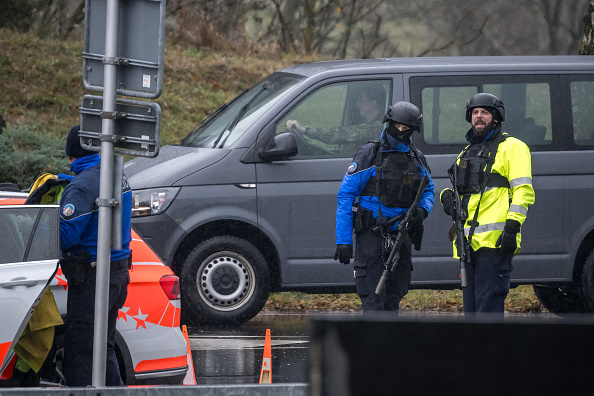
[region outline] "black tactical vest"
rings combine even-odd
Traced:
[[[489,151],[489,147],[481,143],[474,143],[476,144],[471,144],[463,154],[456,169],[457,175],[457,186],[459,194],[474,194],[480,192],[484,179],[484,170],[486,166],[487,158]]]
[[[421,179],[420,168],[417,161],[410,154],[410,152],[396,152],[382,153],[378,152],[382,157],[381,175],[377,175],[369,179],[361,195],[373,196],[377,196],[381,203],[387,206],[394,207],[408,208],[413,202],[419,187]],[[376,194],[376,178],[381,176],[380,189],[379,194]]]
[[[495,150],[492,154],[493,162],[498,147],[494,147],[496,141],[499,144],[496,138],[485,143],[474,143],[467,147],[461,156],[458,165],[454,162],[457,180],[457,188],[460,195],[475,194],[481,192],[485,177],[485,172],[490,151]],[[487,187],[510,187],[507,179],[496,172],[492,172],[488,180]],[[507,136],[503,136],[498,140],[504,141]]]

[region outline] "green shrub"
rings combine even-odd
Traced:
[[[28,189],[42,173],[67,173],[70,168],[70,164],[64,151],[65,141],[52,135],[37,133],[30,126],[22,125],[16,128],[8,127],[0,136],[0,182],[11,183],[17,183],[20,189]]]

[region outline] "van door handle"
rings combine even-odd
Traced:
[[[38,281],[36,280],[30,280],[20,277],[22,278],[16,278],[10,281],[0,283],[0,287],[9,289],[10,288],[19,287],[17,286],[33,287],[37,285]]]

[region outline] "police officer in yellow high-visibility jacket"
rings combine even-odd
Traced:
[[[463,209],[467,211],[467,218],[464,224],[465,239],[470,240],[469,261],[466,265],[467,287],[463,289],[464,313],[485,312],[504,313],[504,302],[510,287],[510,275],[513,268],[512,259],[520,250],[521,226],[526,219],[529,205],[534,203],[535,196],[532,184],[531,157],[528,147],[521,141],[502,132],[501,124],[505,118],[505,110],[503,104],[496,96],[486,93],[479,93],[472,97],[466,107],[466,119],[473,127],[465,134],[469,144],[458,157],[450,172],[456,172],[456,182]],[[453,201],[454,197],[452,189],[444,189],[440,197],[445,213],[453,217]]]

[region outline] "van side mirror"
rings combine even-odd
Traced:
[[[259,152],[259,157],[266,161],[273,161],[286,159],[295,155],[298,153],[298,149],[295,136],[289,132],[285,132],[274,136],[273,139],[267,147]]]

